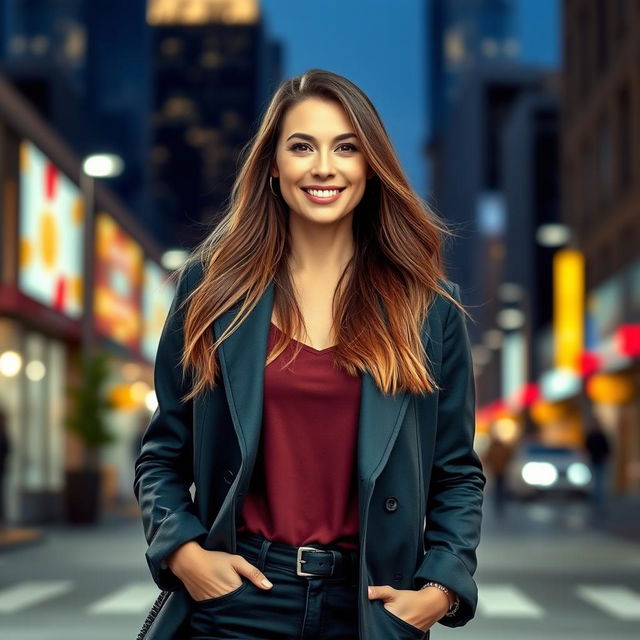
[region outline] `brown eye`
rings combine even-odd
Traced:
[[[305,143],[295,143],[289,147],[289,150],[294,150],[292,151],[300,150],[300,147],[307,147],[309,146]]]

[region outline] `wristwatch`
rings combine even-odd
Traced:
[[[445,617],[450,617],[454,616],[457,612],[459,608],[460,602],[459,596],[456,594],[455,600],[450,606],[448,611],[446,612]],[[446,594],[449,594],[449,589],[445,586],[437,582],[429,581],[422,585],[421,590],[429,586],[437,587],[441,590]]]

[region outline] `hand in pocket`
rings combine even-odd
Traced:
[[[262,589],[268,589],[272,586],[264,574],[241,555],[218,551],[205,550],[197,544],[184,549],[184,553],[178,554],[182,547],[168,557],[167,562],[172,571],[183,583],[188,592],[194,601],[201,601],[220,597],[240,588],[243,583],[243,577]]]

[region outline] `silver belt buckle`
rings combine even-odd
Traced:
[[[302,552],[306,550],[309,551],[322,551],[321,549],[317,549],[313,547],[307,546],[298,547],[297,554],[296,571],[297,575],[302,576],[316,576],[319,574],[303,572],[301,565],[307,561],[301,559]]]

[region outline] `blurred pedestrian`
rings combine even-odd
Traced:
[[[8,422],[6,413],[0,407],[0,531],[6,527],[7,515],[5,509],[5,484],[4,480],[8,457],[11,450],[11,446],[8,433]]]
[[[493,499],[494,512],[498,515],[502,515],[506,504],[506,480],[509,464],[513,456],[514,446],[494,433],[491,437],[490,443],[485,454],[485,464],[494,484]]]
[[[600,516],[605,515],[607,503],[607,491],[610,449],[611,449],[608,437],[604,431],[598,419],[592,415],[589,422],[589,426],[585,438],[585,448],[588,452],[593,481],[592,500],[593,505],[596,515]]]

